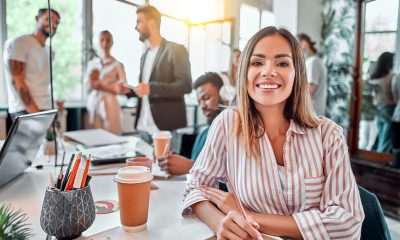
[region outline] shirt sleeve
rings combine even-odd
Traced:
[[[312,60],[310,64],[307,65],[308,69],[307,70],[307,75],[308,83],[312,84],[319,85],[322,73],[321,62],[316,58]]]
[[[173,82],[154,81],[149,83],[150,87],[150,97],[157,98],[179,97],[192,91],[192,81],[190,67],[189,57],[187,52],[184,46],[180,45],[176,45],[172,52],[172,69],[174,78]]]
[[[226,167],[226,142],[224,120],[224,113],[221,113],[213,122],[209,130],[205,145],[189,173],[184,194],[184,198],[182,215],[184,216],[193,214],[191,206],[198,202],[208,200],[199,189],[199,185],[204,185],[216,187],[217,182],[217,178],[224,176]]]
[[[26,48],[24,42],[23,44],[23,39],[19,38],[17,38],[6,42],[5,47],[5,59],[12,60],[20,61],[25,63],[26,62],[27,54]]]
[[[361,226],[364,218],[364,214],[357,185],[353,174],[351,168],[346,141],[341,128],[335,124],[330,124],[329,129],[322,129],[323,135],[325,130],[328,132],[323,140],[324,152],[324,162],[325,160],[324,173],[326,178],[323,192],[321,198],[319,209],[314,209],[294,214],[294,218],[304,239],[359,239],[361,234]]]

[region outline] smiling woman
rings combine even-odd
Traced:
[[[198,157],[191,171],[185,194],[183,215],[194,213],[212,229],[219,239],[262,239],[260,232],[272,235],[298,239],[359,239],[364,214],[354,176],[351,170],[348,152],[342,128],[327,118],[317,118],[312,108],[305,70],[304,59],[299,44],[293,35],[286,30],[268,27],[261,30],[250,39],[243,51],[239,70],[237,102],[239,106],[224,111],[213,121],[203,150]],[[241,215],[239,206],[233,199],[233,195],[218,190],[218,180],[223,177],[230,178],[238,199],[243,205],[248,219]]]

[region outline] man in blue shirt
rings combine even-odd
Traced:
[[[213,120],[221,111],[219,106],[223,103],[219,94],[220,90],[223,85],[223,81],[217,73],[209,72],[199,77],[195,82],[193,86],[197,93],[199,105],[202,109],[203,113],[207,118],[207,125],[197,136],[192,150],[191,159],[187,159],[186,157],[180,155],[174,154],[169,155],[168,157],[162,160],[159,160],[159,164],[162,169],[168,172],[173,175],[180,175],[188,173],[192,167],[194,163],[194,161],[200,153],[205,143],[207,136],[209,128]]]

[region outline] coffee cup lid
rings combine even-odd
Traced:
[[[153,139],[157,138],[160,139],[158,138],[164,139],[168,139],[172,138],[172,135],[170,131],[161,131],[153,133],[152,137]]]
[[[148,167],[140,166],[127,166],[129,167],[124,167],[119,169],[115,178],[116,183],[117,182],[124,183],[139,183],[151,181],[153,178],[151,171]]]

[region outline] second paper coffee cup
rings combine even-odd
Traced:
[[[163,158],[169,151],[171,147],[171,142],[172,136],[171,132],[167,131],[159,131],[161,132],[157,132],[152,135],[154,147],[154,154],[156,159]]]
[[[129,167],[124,167],[118,170],[115,180],[117,182],[118,190],[121,224],[123,229],[128,232],[137,232],[145,230],[148,217],[149,201],[151,182],[153,178],[152,174],[149,168],[141,166],[127,166]]]

